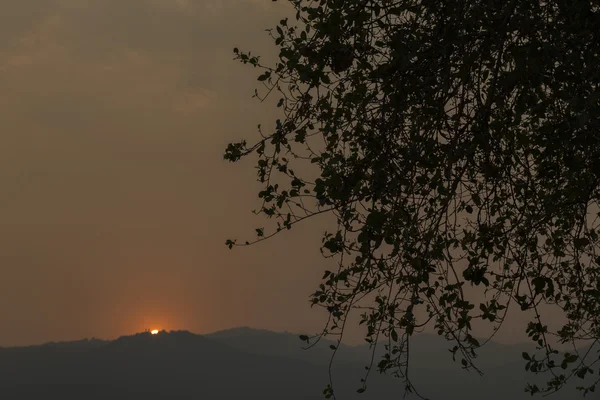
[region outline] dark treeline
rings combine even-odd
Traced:
[[[120,338],[113,341],[87,340],[27,347],[0,349],[0,389],[3,398],[24,400],[45,398],[56,399],[275,399],[321,399],[328,380],[329,342],[323,342],[309,351],[302,350],[297,335],[241,328],[202,336],[183,331],[152,335],[145,333]],[[413,372],[414,381],[421,394],[432,399],[449,400],[489,399],[494,400],[524,400],[531,397],[522,390],[530,376],[525,374],[523,363],[516,359],[527,345],[506,346],[492,343],[480,357],[480,365],[485,373],[483,377],[461,370],[452,360],[445,343],[435,336],[420,335],[414,344],[415,362]],[[356,392],[370,356],[368,346],[342,346],[332,369],[333,382],[338,399],[379,399],[396,398],[404,392],[401,382],[393,377],[376,374],[370,377],[368,390],[361,395]],[[566,391],[557,395],[556,400],[570,399],[574,392]]]

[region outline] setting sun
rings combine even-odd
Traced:
[[[151,331],[152,336],[153,335],[157,335],[159,332],[159,330],[155,329]]]

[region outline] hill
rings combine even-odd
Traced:
[[[199,335],[184,331],[161,332],[157,335],[145,333],[122,337],[113,341],[89,340],[15,348],[0,349],[0,392],[3,398],[24,400],[44,398],[55,399],[221,399],[225,400],[242,399],[323,399],[322,390],[328,382],[329,343],[325,342],[308,351],[303,350],[298,335],[243,328]],[[518,346],[492,345],[489,356],[487,374],[482,378],[448,363],[447,345],[435,337],[423,336],[422,343],[416,342],[415,351],[421,352],[421,358],[412,370],[414,380],[424,395],[441,400],[467,400],[471,399],[516,400],[531,398],[522,391],[526,378],[522,365],[516,357],[506,358],[511,349],[516,351]],[[344,346],[332,372],[338,400],[399,398],[402,394],[402,387],[399,381],[391,377],[372,374],[367,392],[361,395],[356,392],[370,352],[366,346]],[[553,398],[560,400],[572,399],[574,394],[565,392]]]

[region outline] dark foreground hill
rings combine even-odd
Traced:
[[[0,399],[79,399],[83,400],[106,399],[148,400],[157,399],[219,399],[228,400],[323,399],[322,390],[328,382],[329,343],[324,343],[309,351],[303,351],[296,335],[241,328],[202,336],[183,331],[154,334],[144,333],[123,337],[113,341],[87,340],[27,347],[0,349]],[[447,346],[437,338],[424,336],[414,349],[420,354],[411,373],[423,395],[440,400],[467,400],[471,399],[516,400],[531,398],[522,391],[527,378],[519,358],[521,347],[494,345],[482,359],[486,375],[481,378],[473,373],[467,373],[448,360]],[[401,383],[395,378],[372,374],[367,392],[361,395],[356,392],[369,355],[368,348],[344,346],[333,368],[334,385],[339,400],[400,399],[403,393]],[[553,397],[558,400],[574,399],[575,395],[571,390]]]

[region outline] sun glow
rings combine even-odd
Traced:
[[[157,335],[159,332],[159,330],[155,329],[153,331],[152,329],[150,333],[153,335]]]

